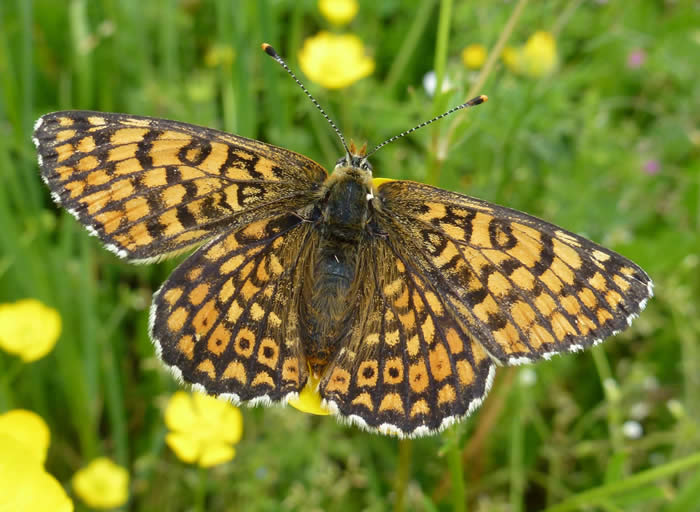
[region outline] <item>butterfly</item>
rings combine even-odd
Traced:
[[[479,407],[493,382],[496,366],[528,363],[592,346],[628,327],[653,294],[649,276],[629,259],[564,229],[515,210],[417,182],[375,178],[366,148],[348,147],[337,128],[319,106],[347,149],[331,173],[305,156],[263,142],[181,122],[132,115],[86,111],[48,113],[37,121],[34,134],[41,173],[54,199],[118,256],[133,262],[151,262],[198,247],[172,274],[154,295],[148,327],[158,356],[178,377],[202,391],[240,403],[289,402],[314,378],[324,405],[342,419],[370,430],[409,438],[437,433]],[[264,48],[297,80],[268,44]],[[456,108],[482,103],[483,96]]]

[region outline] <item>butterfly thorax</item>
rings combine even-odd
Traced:
[[[313,258],[314,264],[309,266],[307,278],[304,283],[305,307],[301,312],[302,323],[305,327],[305,352],[314,374],[321,374],[324,368],[333,358],[348,332],[356,304],[359,285],[356,278],[360,248],[363,240],[369,235],[368,226],[371,216],[369,200],[372,196],[371,169],[368,165],[363,168],[358,165],[358,156],[351,161],[341,160],[322,188],[316,208],[317,216],[315,226],[320,235],[318,245],[314,250]]]

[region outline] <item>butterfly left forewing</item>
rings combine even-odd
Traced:
[[[516,364],[549,357],[555,353],[580,350],[626,328],[645,305],[652,292],[651,281],[644,271],[631,261],[584,238],[523,213],[479,200],[414,182],[392,181],[379,186],[383,217],[389,232],[406,241],[415,264],[437,289],[453,313],[493,358],[503,364]]]
[[[287,211],[293,211],[311,200],[314,191],[326,177],[325,170],[308,158],[278,147],[211,129],[174,121],[122,114],[82,111],[66,111],[48,114],[38,119],[34,135],[42,176],[54,198],[119,256],[134,261],[152,260],[184,250],[215,236],[225,230]]]

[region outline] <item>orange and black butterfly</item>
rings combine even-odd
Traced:
[[[652,284],[646,272],[629,260],[582,237],[521,212],[420,183],[375,178],[367,154],[351,145],[330,175],[318,163],[289,150],[212,129],[167,120],[113,113],[69,111],[47,114],[38,120],[34,134],[42,176],[56,200],[120,257],[135,262],[155,261],[199,245],[154,295],[149,328],[158,355],[176,375],[201,390],[239,402],[285,402],[297,396],[312,375],[321,381],[317,388],[327,407],[340,417],[368,429],[403,436],[421,436],[439,431],[478,408],[490,388],[496,366],[527,363],[594,345],[626,328],[652,295]],[[283,64],[271,46],[264,49]],[[482,96],[457,108],[483,102]]]

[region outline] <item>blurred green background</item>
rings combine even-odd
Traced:
[[[131,481],[128,511],[246,510],[418,510],[537,511],[562,504],[551,510],[699,511],[700,391],[699,300],[700,150],[700,13],[696,2],[639,0],[523,2],[360,1],[358,15],[345,27],[335,27],[322,16],[315,1],[113,0],[2,0],[0,10],[0,303],[33,297],[59,310],[64,324],[60,339],[50,355],[29,365],[0,352],[0,412],[20,407],[38,412],[51,427],[51,443],[46,469],[66,487],[78,510],[87,510],[70,486],[72,474],[102,454],[128,469]],[[477,94],[488,94],[489,102],[390,144],[373,158],[375,176],[421,180],[532,213],[619,251],[644,267],[656,282],[655,297],[629,330],[594,350],[518,369],[499,369],[491,395],[472,417],[442,435],[406,442],[371,434],[289,408],[243,408],[244,434],[232,461],[208,470],[182,463],[165,444],[164,404],[179,386],[159,365],[146,331],[150,297],[177,264],[177,260],[139,267],[121,262],[53,203],[40,179],[30,133],[36,117],[58,109],[92,109],[164,117],[222,129],[292,149],[330,168],[341,153],[335,134],[285,72],[259,49],[263,40],[274,45],[338,124],[346,137],[375,144]],[[357,35],[376,64],[373,74],[341,90],[327,90],[304,77],[297,58],[305,39],[323,30]],[[519,52],[537,30],[550,34],[557,65],[541,74],[513,69],[501,57],[502,43]],[[501,41],[492,64],[465,68],[461,50],[474,43],[491,50]],[[423,86],[424,76],[435,69],[449,87],[434,97]]]

